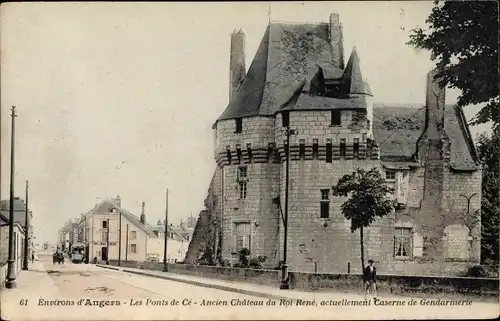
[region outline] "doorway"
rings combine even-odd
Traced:
[[[101,260],[106,261],[108,258],[107,247],[102,247],[101,250]]]

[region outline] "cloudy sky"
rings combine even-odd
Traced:
[[[147,221],[154,223],[165,214],[165,189],[169,189],[170,221],[177,223],[192,213],[196,215],[201,209],[214,168],[212,124],[228,103],[228,71],[230,35],[234,29],[242,29],[246,35],[246,59],[248,68],[269,20],[269,7],[272,21],[311,22],[328,21],[329,13],[338,12],[344,27],[344,40],[347,58],[353,46],[357,48],[364,77],[370,82],[377,102],[424,103],[426,74],[433,66],[427,52],[419,52],[405,45],[411,28],[422,26],[432,7],[432,2],[375,2],[261,3],[8,3],[1,6],[1,191],[1,199],[9,198],[10,106],[17,105],[15,194],[24,198],[25,179],[30,183],[30,206],[34,214],[35,232],[39,241],[55,241],[58,230],[66,220],[90,210],[99,199],[119,195],[125,208],[139,215],[142,201],[146,202]],[[458,92],[448,90],[447,103],[454,103]],[[468,117],[472,117],[477,109],[466,109]],[[473,134],[483,131],[485,127],[472,129]]]

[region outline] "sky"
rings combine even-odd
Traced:
[[[175,223],[201,211],[215,166],[212,125],[228,104],[230,33],[237,28],[246,33],[246,66],[249,67],[269,20],[283,22],[327,22],[330,13],[337,12],[343,25],[345,56],[349,56],[354,45],[361,60],[362,74],[371,85],[375,102],[396,103],[425,103],[426,74],[434,65],[428,52],[413,49],[406,45],[411,28],[422,27],[433,6],[432,2],[360,2],[209,3],[5,3],[0,6],[1,82],[1,199],[9,199],[10,159],[10,107],[17,106],[15,133],[15,195],[24,198],[26,179],[30,184],[29,205],[32,211],[35,234],[39,242],[56,242],[58,229],[69,219],[91,210],[99,200],[120,195],[123,207],[139,216],[144,201],[147,221],[154,224],[165,215],[166,188],[169,194],[169,221]],[[446,103],[454,103],[459,92],[448,89]],[[477,111],[478,107],[467,107],[464,112],[470,120]],[[489,128],[471,127],[473,137]]]

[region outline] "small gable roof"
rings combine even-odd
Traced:
[[[105,199],[98,204],[95,208],[90,211],[90,213],[110,213],[114,207],[125,217],[132,223],[145,232],[150,236],[154,236],[153,229],[147,224],[143,224],[138,217],[133,214],[127,210],[121,207],[110,199]]]

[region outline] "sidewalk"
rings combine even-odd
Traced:
[[[190,284],[198,286],[232,292],[247,295],[266,298],[295,300],[299,299],[306,300],[339,300],[343,299],[350,300],[364,300],[364,294],[337,292],[311,292],[295,290],[281,290],[277,287],[234,281],[224,280],[181,274],[151,270],[147,270],[134,268],[123,268],[115,266],[99,265],[98,263],[98,267],[110,269],[123,272],[160,278],[162,279]],[[387,294],[377,296],[382,299],[397,299],[402,300],[410,298],[408,297],[398,296]]]
[[[38,261],[32,262],[29,263],[29,269],[19,271],[16,279],[17,287],[13,289],[3,289],[1,295],[1,300],[15,298],[20,298],[37,297],[41,295],[57,296],[58,290],[48,274],[42,263]]]

